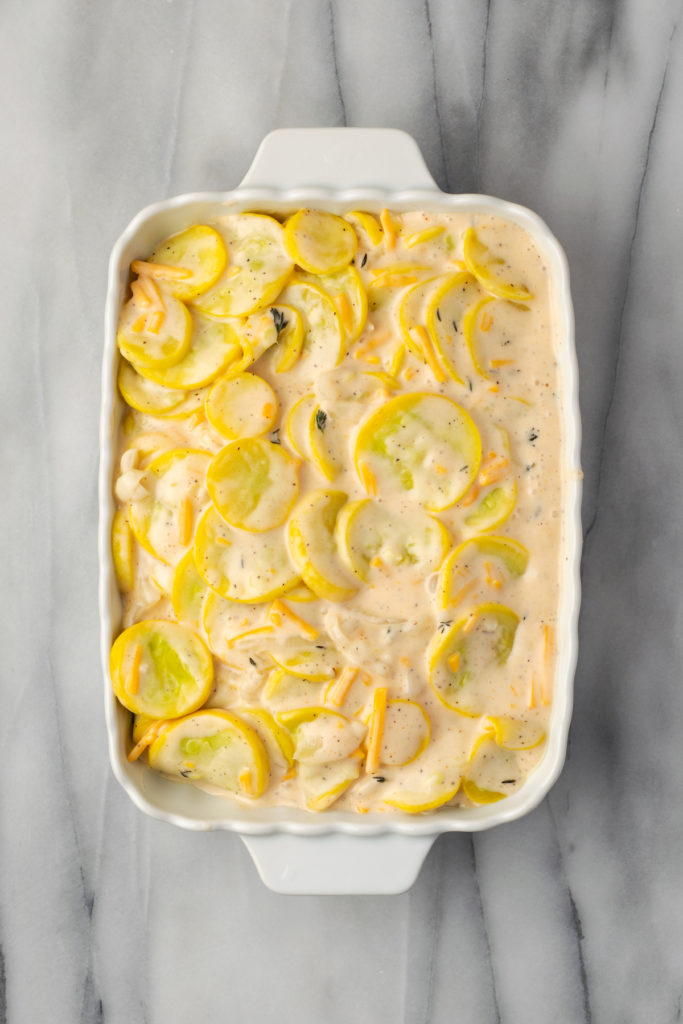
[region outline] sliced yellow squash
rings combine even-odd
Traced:
[[[112,525],[111,539],[113,563],[117,582],[119,589],[122,593],[129,593],[134,587],[134,537],[129,521],[127,509],[118,509],[114,514]]]
[[[517,485],[514,479],[510,479],[492,488],[487,492],[465,518],[465,524],[471,530],[480,533],[493,529],[499,526],[510,516],[516,505],[517,493]]]
[[[487,678],[495,668],[507,662],[513,646],[519,618],[513,610],[502,605],[488,603],[478,607],[466,618],[461,619],[443,633],[436,632],[428,654],[430,684],[442,703],[453,710],[475,716],[485,713]]]
[[[275,663],[287,673],[316,682],[330,681],[339,665],[339,656],[335,650],[322,644],[317,646],[309,642],[293,639],[287,643],[276,647],[268,646],[269,653]]]
[[[277,348],[274,355],[273,365],[276,372],[281,373],[289,371],[296,363],[301,353],[304,340],[304,328],[302,314],[294,307],[281,304],[271,306],[269,312],[273,320],[277,338]]]
[[[180,719],[161,730],[149,749],[149,762],[151,767],[166,774],[195,781],[202,781],[244,797],[255,798],[261,795],[267,786],[269,769],[267,751],[258,733],[237,714],[219,709],[207,709]]]
[[[458,383],[463,383],[463,356],[466,350],[462,343],[462,335],[465,328],[466,312],[474,297],[481,294],[475,278],[468,272],[459,272],[443,280],[430,296],[426,307],[426,323],[427,331],[435,350],[451,378]]]
[[[338,491],[319,490],[307,493],[296,506],[289,521],[287,531],[287,542],[290,555],[303,580],[318,596],[333,601],[346,601],[357,591],[340,560],[334,537],[335,521],[339,511],[346,501],[346,494]]]
[[[216,316],[246,316],[266,307],[275,301],[293,266],[292,260],[285,249],[281,224],[273,218],[260,214],[245,213],[229,215],[221,219],[219,227],[228,252],[228,265],[215,283],[206,291],[194,300],[194,305],[206,313]]]
[[[467,412],[444,396],[427,393],[413,392],[389,400],[366,419],[357,436],[354,457],[359,478],[369,493],[381,492],[383,496],[405,494],[431,511],[440,511],[450,507],[465,493],[477,474],[481,456],[481,444],[478,430]]]
[[[457,546],[448,556],[441,567],[437,589],[437,603],[442,610],[453,604],[457,604],[465,597],[489,588],[500,590],[508,578],[516,578],[524,574],[528,565],[529,551],[513,538],[490,536],[473,537]]]
[[[131,712],[157,718],[175,718],[199,708],[209,696],[213,679],[213,661],[209,651],[198,635],[184,625],[164,620],[146,620],[124,630],[116,639],[110,652],[110,669],[112,685],[117,698]]]
[[[315,395],[307,394],[297,401],[287,415],[285,422],[285,434],[289,443],[294,450],[302,459],[311,460],[312,454],[310,443],[310,427],[311,417],[318,405]]]
[[[138,373],[131,364],[122,359],[118,375],[118,386],[122,396],[129,406],[143,413],[159,416],[163,416],[177,408],[187,396],[187,392],[180,389],[168,388],[155,383]]]
[[[204,604],[209,593],[210,589],[198,572],[194,560],[193,550],[191,548],[181,559],[174,572],[171,594],[172,606],[177,619],[197,631],[201,628]]]
[[[439,568],[449,547],[450,538],[443,524],[418,508],[405,512],[393,512],[385,505],[371,499],[361,499],[346,504],[339,513],[334,531],[339,552],[347,567],[364,581],[368,583],[375,572],[398,571],[400,577],[405,571],[418,578],[424,578]]]
[[[434,772],[428,776],[419,788],[397,785],[384,802],[388,805],[408,813],[415,814],[434,810],[448,803],[457,795],[461,782],[460,777],[454,778],[452,772],[446,777],[440,772]]]
[[[379,765],[390,765],[403,766],[416,760],[429,744],[431,733],[431,728],[429,718],[423,707],[415,701],[404,699],[394,699],[387,702],[379,754]]]
[[[159,297],[154,306],[144,306],[134,295],[124,306],[118,323],[117,343],[122,355],[139,370],[163,370],[179,362],[189,350],[192,336],[192,319],[189,311],[185,305],[168,293],[162,293],[157,289]]]
[[[259,437],[272,429],[277,415],[278,405],[276,396],[269,384],[260,376],[250,373],[240,373],[233,376],[225,376],[218,379],[209,392],[206,401],[207,417],[215,429],[224,437],[230,440],[249,437]]]
[[[277,712],[277,719],[292,735],[295,746],[294,757],[295,761],[322,764],[344,759],[356,751],[366,729],[357,719],[353,721],[338,712],[319,706],[312,706]]]
[[[228,444],[212,459],[207,472],[207,489],[214,504],[227,523],[244,530],[264,532],[282,524],[289,514],[298,494],[298,462],[280,445],[258,438],[245,438]]]
[[[179,270],[178,276],[173,276],[165,281],[168,290],[177,298],[183,301],[192,300],[205,291],[215,282],[226,267],[227,259],[226,249],[220,234],[214,229],[205,225],[195,225],[168,238],[155,248],[150,258],[150,263]]]
[[[129,512],[130,523],[137,539],[144,548],[167,565],[175,566],[191,545],[197,520],[207,503],[206,474],[211,458],[208,453],[193,449],[173,449],[155,458],[144,471],[149,495],[140,501],[131,502]]]
[[[342,269],[352,260],[357,248],[357,237],[352,227],[342,218],[320,210],[302,209],[287,219],[284,228],[285,245],[290,256],[301,268],[315,274],[333,273]]]
[[[224,598],[241,603],[261,603],[282,595],[299,581],[299,574],[290,561],[282,530],[278,529],[260,533],[242,531],[230,526],[214,508],[210,506],[200,521],[195,539],[194,554],[197,567],[204,580]]]
[[[143,365],[132,359],[135,369],[149,380],[168,388],[194,390],[209,384],[239,359],[242,352],[239,335],[234,324],[227,321],[218,321],[193,311],[192,316],[192,330],[190,346],[181,360],[172,366],[160,369]]]
[[[301,316],[303,328],[303,339],[299,359],[306,363],[313,379],[322,371],[336,366],[343,358],[346,352],[345,336],[337,310],[331,298],[321,286],[310,280],[294,276],[279,296],[279,304],[290,306],[297,310]]]
[[[332,482],[338,474],[341,467],[333,451],[329,438],[334,432],[334,426],[330,415],[317,403],[311,411],[308,426],[308,447],[314,464],[319,471],[328,481]]]
[[[338,272],[311,276],[301,274],[301,279],[316,283],[326,291],[334,304],[346,336],[347,346],[353,343],[360,336],[366,323],[368,307],[367,293],[357,269],[353,265],[348,265]]]
[[[468,269],[480,282],[487,291],[499,298],[520,302],[524,302],[534,297],[525,285],[514,280],[516,274],[512,267],[505,265],[503,260],[495,256],[491,251],[479,238],[474,228],[468,228],[464,238],[464,259]]]
[[[320,812],[331,806],[350,786],[358,778],[361,768],[361,759],[351,757],[325,764],[299,763],[297,772],[307,808],[312,811]]]

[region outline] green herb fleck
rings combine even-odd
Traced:
[[[278,336],[285,328],[289,322],[285,317],[283,313],[275,307],[271,307],[270,311]]]
[[[320,431],[324,431],[326,426],[327,418],[327,414],[323,409],[318,409],[316,413],[315,420],[316,426]]]

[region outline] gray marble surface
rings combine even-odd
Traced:
[[[514,1024],[674,1024],[683,1014],[683,628],[681,599],[683,238],[683,30],[680,0],[489,0],[115,0],[5,0],[0,12],[3,233],[0,367],[3,500],[1,615],[3,780],[0,803],[0,1024],[174,1024],[187,1021]],[[238,836],[187,833],[141,816],[113,779],[106,755],[98,645],[96,530],[97,421],[106,263],[112,243],[133,214],[148,202],[187,190],[232,188],[239,183],[264,133],[277,126],[346,125],[402,127],[414,135],[439,186],[449,191],[483,191],[531,206],[544,217],[568,251],[576,306],[584,433],[585,503],[584,595],[575,712],[566,769],[547,800],[526,819],[473,837],[455,834],[438,839],[413,890],[399,897],[284,897],[264,889]]]

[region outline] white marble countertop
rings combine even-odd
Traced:
[[[0,1024],[171,1024],[192,1021],[513,1024],[672,1024],[683,1015],[683,622],[681,613],[683,236],[683,31],[680,0],[577,0],[573,3],[427,0],[123,0],[107,4],[7,0],[0,21],[5,88],[0,123],[3,206],[1,387],[3,477],[2,712],[3,787],[0,808]],[[575,711],[566,768],[550,795],[527,819],[480,834],[439,838],[414,888],[398,897],[284,897],[264,888],[239,837],[224,833],[193,834],[150,820],[136,810],[112,776],[106,753],[98,643],[96,528],[97,425],[106,263],[113,242],[135,211],[154,200],[188,190],[232,188],[240,182],[263,135],[274,127],[342,125],[401,127],[414,135],[438,184],[447,191],[482,191],[528,205],[542,215],[568,251],[576,307],[584,438],[584,594]]]

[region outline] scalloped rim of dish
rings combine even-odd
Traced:
[[[100,432],[101,456],[99,478],[100,523],[99,534],[101,645],[109,751],[113,773],[138,808],[153,817],[190,830],[222,829],[253,836],[282,832],[305,837],[336,833],[366,837],[391,833],[416,836],[432,836],[451,831],[478,831],[519,818],[537,806],[554,784],[564,764],[572,707],[574,675],[578,650],[578,619],[580,596],[581,517],[580,420],[578,400],[578,371],[574,339],[574,319],[566,255],[545,223],[529,209],[486,195],[448,194],[434,188],[399,190],[309,187],[284,189],[242,186],[227,192],[190,193],[148,206],[135,216],[114,246],[110,261],[106,308]],[[518,793],[492,805],[469,808],[444,808],[426,815],[376,814],[359,815],[331,810],[320,814],[288,807],[250,807],[162,778],[143,764],[127,762],[125,746],[127,714],[114,698],[109,678],[109,651],[118,617],[118,597],[110,551],[110,534],[114,505],[112,489],[114,439],[122,405],[116,391],[116,324],[131,259],[146,256],[155,243],[188,225],[223,213],[253,210],[281,214],[307,204],[339,213],[354,209],[431,210],[499,215],[518,223],[532,235],[547,258],[557,312],[558,358],[561,390],[564,475],[564,526],[557,644],[558,652],[550,726],[544,757]]]

